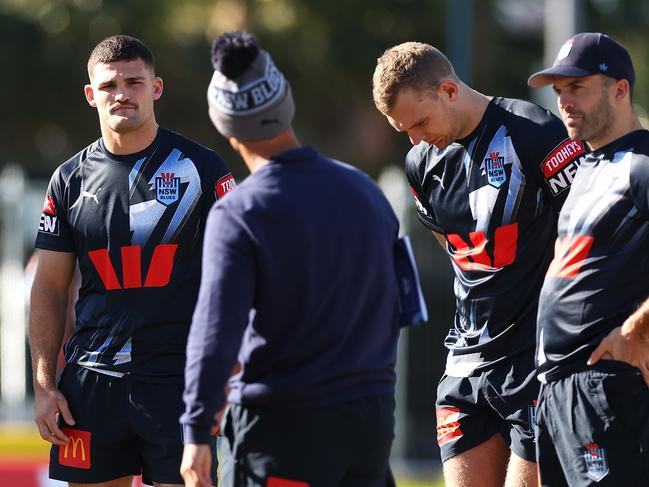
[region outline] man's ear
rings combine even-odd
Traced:
[[[458,83],[449,79],[441,81],[437,87],[437,94],[449,100],[453,101],[458,98],[459,92],[459,88]]]
[[[96,108],[96,102],[94,98],[94,91],[92,85],[88,84],[87,83],[84,87],[84,93],[87,101],[90,106]]]
[[[615,98],[622,99],[629,95],[631,88],[629,83],[627,79],[616,80],[615,93]]]
[[[163,81],[159,76],[158,78],[157,76],[153,78],[153,98],[155,101],[159,100],[162,95],[163,91],[163,85],[164,85]]]

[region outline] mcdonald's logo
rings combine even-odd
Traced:
[[[68,442],[64,447],[59,445],[59,464],[75,468],[88,469],[91,467],[90,447],[91,433],[87,431],[69,428],[60,428],[69,438]]]

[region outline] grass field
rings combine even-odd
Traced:
[[[400,487],[444,487],[444,483],[441,478],[433,481],[414,480],[402,479],[397,479],[397,486]]]
[[[22,460],[40,460],[47,461],[49,453],[49,444],[40,438],[35,425],[27,424],[6,424],[0,423],[0,464],[5,463],[9,463]],[[444,483],[441,479],[431,480],[425,480],[402,478],[397,478],[397,487],[443,487]]]

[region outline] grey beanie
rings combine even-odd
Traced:
[[[290,127],[295,110],[290,85],[275,65],[271,57],[266,51],[259,49],[254,38],[246,32],[233,32],[224,34],[215,40],[212,50],[212,62],[215,70],[208,88],[207,94],[210,118],[218,131],[223,135],[236,137],[243,140],[256,140],[272,138]]]

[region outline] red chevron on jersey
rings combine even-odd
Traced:
[[[122,265],[123,287],[118,278],[115,269],[111,261],[108,249],[99,249],[88,252],[89,257],[98,273],[101,280],[107,290],[142,288],[141,246],[125,246],[121,248]],[[151,260],[144,285],[144,287],[164,287],[169,283],[173,268],[174,258],[178,244],[160,244],[155,247]]]
[[[581,268],[590,251],[594,241],[593,236],[577,236],[570,240],[567,237],[562,239],[558,238],[555,243],[555,256],[547,272],[547,277],[568,278],[573,278],[578,275]]]
[[[514,262],[516,257],[518,234],[518,224],[515,223],[496,228],[494,238],[493,262],[486,250],[487,239],[483,231],[469,233],[469,237],[472,247],[467,244],[458,234],[447,234],[446,237],[449,243],[455,248],[455,252],[452,256],[453,259],[460,268],[464,270],[484,270],[502,268]]]

